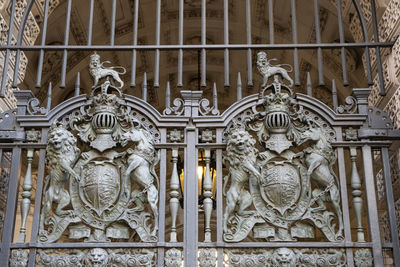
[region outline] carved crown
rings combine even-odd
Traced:
[[[91,62],[96,62],[100,61],[100,55],[96,53],[95,53],[91,55],[90,54],[90,58]]]

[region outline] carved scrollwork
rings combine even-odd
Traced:
[[[214,106],[210,107],[210,102],[208,99],[204,98],[200,100],[199,105],[199,110],[200,114],[204,116],[209,114],[215,116],[219,115],[220,113],[217,106],[213,105]]]
[[[163,112],[164,115],[175,115],[179,116],[183,114],[184,110],[184,100],[180,98],[177,98],[173,100],[173,105],[172,107],[168,106]]]
[[[310,111],[305,111],[297,102],[289,88],[282,84],[278,76],[273,84],[265,88],[257,105],[262,105],[263,111],[254,112],[252,116],[245,115],[242,119],[231,123],[226,130],[227,151],[225,159],[229,164],[229,174],[225,177],[224,188],[230,183],[229,189],[226,193],[226,204],[224,216],[224,239],[228,242],[238,242],[245,239],[252,229],[254,238],[266,238],[272,241],[293,241],[297,238],[314,238],[314,228],[312,224],[321,230],[329,241],[338,241],[343,239],[343,222],[340,201],[339,182],[332,167],[336,160],[336,154],[331,144],[335,136],[334,132],[328,124]],[[270,90],[270,95],[263,94]],[[327,202],[332,209],[328,209]],[[251,209],[252,204],[256,210]],[[253,136],[257,135],[257,141]]]
[[[352,96],[347,96],[345,99],[345,105],[339,105],[341,106],[337,107],[336,112],[340,114],[347,113],[352,114],[356,112],[357,108],[357,99]]]
[[[98,267],[115,266],[146,266],[148,267],[155,266],[156,262],[156,251],[149,249],[112,249],[95,248],[91,249],[86,249],[80,250],[76,249],[68,250],[39,250],[37,257],[37,264],[44,267],[49,267],[88,266]]]
[[[39,114],[43,115],[47,114],[48,110],[48,109],[44,107],[40,107],[40,101],[36,98],[31,98],[28,102],[27,106],[27,110],[30,115],[34,115]]]

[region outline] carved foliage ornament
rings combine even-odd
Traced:
[[[119,266],[146,266],[148,267],[155,266],[156,260],[156,253],[154,250],[144,249],[114,249],[92,248],[94,249],[79,250],[75,249],[66,251],[60,250],[39,250],[37,262],[40,266],[47,267],[87,266],[96,267]]]
[[[16,249],[18,250],[12,250],[11,252],[9,264],[10,267],[23,267],[27,266],[28,262],[28,251],[26,250]]]
[[[167,250],[165,254],[164,261],[166,267],[181,267],[182,265],[182,254],[181,250],[174,248]]]
[[[214,249],[201,249],[199,253],[199,267],[215,267],[217,262],[217,251]]]
[[[331,145],[331,136],[327,133],[331,131],[326,129],[305,113],[294,97],[291,90],[282,83],[281,78],[288,79],[279,71],[271,73],[274,77],[274,82],[263,89],[261,98],[258,103],[263,106],[264,111],[258,112],[244,120],[231,124],[226,131],[227,149],[226,160],[229,164],[229,175],[225,177],[224,186],[224,193],[227,199],[224,216],[224,239],[228,242],[238,242],[245,239],[252,229],[254,238],[266,238],[272,241],[292,241],[298,238],[315,238],[314,226],[318,227],[329,241],[338,241],[343,239],[343,224],[338,180],[331,166],[336,162],[336,154]],[[269,74],[262,73],[267,82]],[[255,206],[255,210],[250,210],[251,205]],[[331,211],[325,203],[330,203]],[[255,146],[263,148],[260,152]],[[251,134],[257,135],[257,141]],[[268,91],[272,92],[264,95]]]
[[[225,262],[227,266],[236,267],[248,266],[257,267],[271,266],[278,267],[307,266],[328,266],[343,267],[347,266],[346,261],[345,253],[343,249],[299,249],[279,248],[277,249],[264,249],[240,250],[234,249],[225,251],[226,255]]]
[[[368,249],[360,249],[354,252],[354,258],[355,266],[358,267],[372,267],[373,265],[373,259],[371,251]]]
[[[45,180],[44,193],[44,203],[41,214],[39,241],[48,243],[57,241],[65,231],[69,229],[69,239],[83,239],[90,242],[102,242],[114,239],[129,239],[131,235],[131,229],[135,230],[141,240],[147,242],[155,242],[158,228],[158,178],[154,168],[158,161],[158,153],[153,146],[154,138],[138,120],[131,116],[119,89],[112,85],[113,77],[110,73],[106,80],[101,86],[94,88],[85,111],[74,117],[70,122],[70,127],[77,132],[77,136],[88,148],[82,152],[77,146],[77,138],[63,125],[57,122],[50,128],[47,149],[47,164],[49,173]]]

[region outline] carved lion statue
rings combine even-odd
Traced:
[[[65,216],[71,213],[71,211],[62,210],[70,203],[70,198],[69,194],[65,188],[65,185],[71,175],[76,179],[79,180],[79,176],[72,168],[79,156],[80,152],[79,148],[76,147],[77,140],[70,132],[66,130],[62,124],[56,122],[50,129],[49,133],[48,142],[46,149],[46,164],[49,170],[49,175],[46,176],[44,190],[45,190],[44,203],[41,213],[40,220],[40,229],[43,230],[46,215],[52,208],[52,203],[58,203],[57,207],[54,213],[59,216]]]
[[[267,84],[269,77],[270,77],[274,75],[279,74],[285,79],[289,81],[291,88],[293,85],[293,81],[288,74],[287,70],[281,67],[282,66],[291,66],[287,64],[272,65],[270,62],[277,59],[272,59],[268,60],[267,58],[267,54],[264,52],[259,52],[257,55],[257,60],[256,64],[259,71],[263,77],[263,83],[261,87],[265,87]],[[289,72],[291,71],[293,70],[289,70]]]
[[[92,76],[94,80],[94,84],[93,87],[94,89],[97,85],[100,79],[105,77],[110,76],[117,82],[120,84],[119,88],[122,88],[124,84],[123,82],[119,76],[121,74],[121,75],[126,73],[126,69],[122,67],[119,66],[115,67],[109,67],[105,68],[103,65],[107,63],[111,63],[109,61],[101,62],[100,61],[100,56],[96,53],[90,56],[91,60],[89,66],[89,71]],[[123,69],[121,70],[123,71],[119,72],[113,69],[118,68]]]
[[[237,215],[244,216],[251,215],[252,211],[244,211],[252,204],[252,199],[249,192],[244,187],[247,182],[248,184],[249,175],[254,175],[261,178],[260,172],[255,167],[256,158],[258,154],[258,150],[254,146],[256,142],[254,138],[241,126],[235,126],[231,128],[227,137],[227,154],[225,158],[230,164],[229,174],[224,179],[224,194],[226,197],[226,207],[224,215],[224,233],[228,232],[227,224],[230,216],[234,211],[237,205],[238,207]],[[226,193],[225,190],[230,177],[231,182],[229,190]]]

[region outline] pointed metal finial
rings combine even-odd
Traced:
[[[335,111],[336,111],[336,110],[338,106],[337,90],[335,82],[335,80],[332,80],[332,91],[333,107]]]
[[[81,95],[80,94],[80,72],[78,72],[77,75],[75,85],[75,96]]]
[[[170,106],[170,83],[168,80],[166,90],[166,103],[165,101],[166,108],[169,108]]]
[[[216,84],[214,81],[213,88],[213,103],[214,109],[217,109],[218,111],[218,104],[217,89]]]
[[[312,96],[312,86],[311,81],[310,72],[307,72],[307,95]]]
[[[142,100],[146,102],[147,102],[147,75],[145,71],[144,73],[143,81],[142,90]]]
[[[51,104],[52,90],[52,83],[50,82],[48,86],[48,90],[47,103],[47,112],[49,112],[51,108]]]
[[[242,85],[241,76],[240,72],[238,72],[237,81],[237,99],[238,101],[242,99]]]

